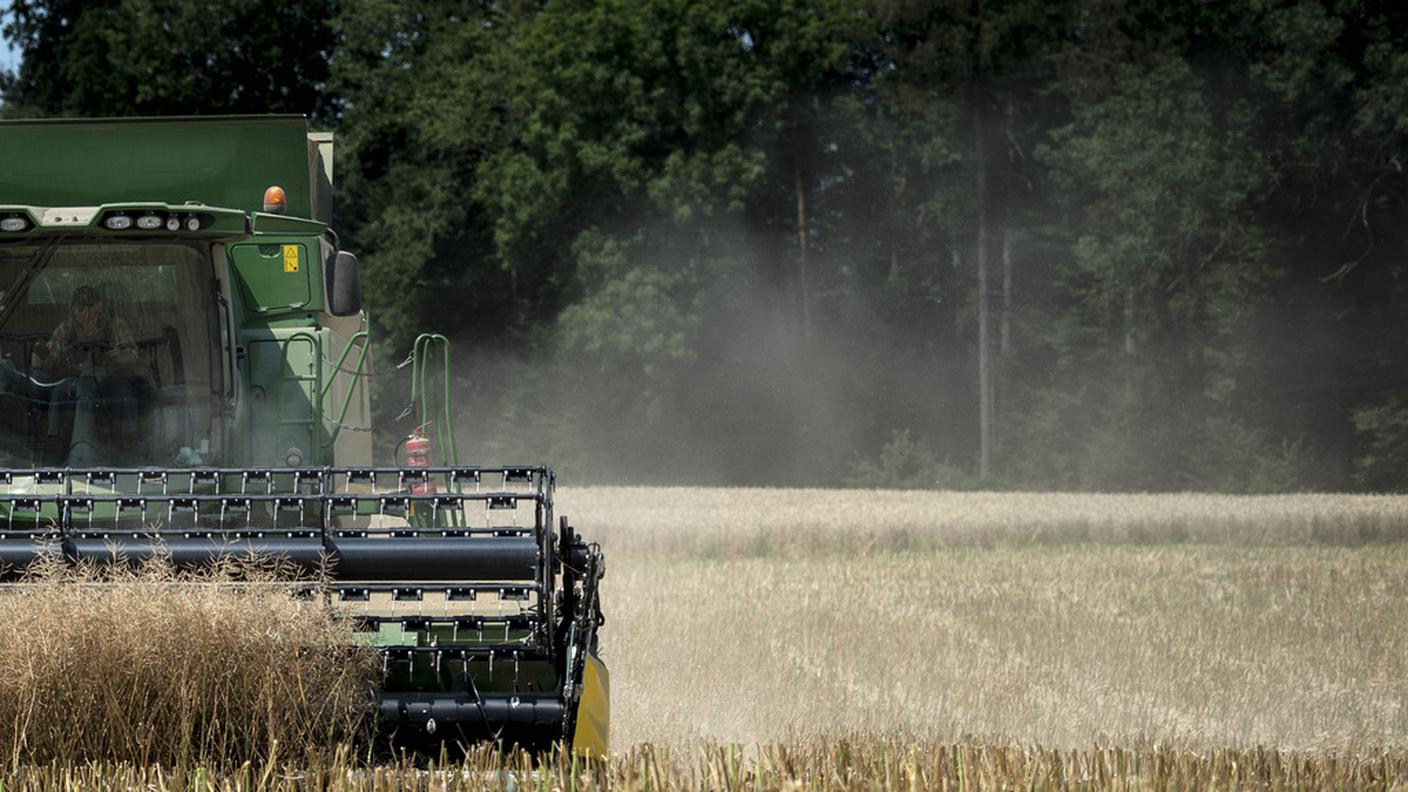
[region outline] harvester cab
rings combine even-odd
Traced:
[[[310,132],[304,117],[265,117],[18,121],[0,127],[0,377],[0,579],[13,582],[40,558],[56,557],[71,565],[133,564],[159,554],[182,568],[249,556],[277,558],[306,594],[324,597],[351,620],[355,641],[377,648],[383,669],[374,712],[384,732],[403,742],[495,739],[537,748],[565,741],[581,753],[606,752],[609,684],[596,650],[602,554],[553,512],[554,473],[542,466],[483,467],[459,464],[452,427],[448,340],[432,333],[418,337],[402,372],[412,380],[406,459],[382,467],[373,463],[368,381],[373,369],[357,261],[331,230],[333,136]]]

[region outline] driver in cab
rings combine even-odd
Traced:
[[[47,342],[35,345],[34,354],[46,372],[54,376],[70,376],[78,374],[89,374],[103,378],[127,378],[135,374],[138,355],[130,326],[121,318],[109,315],[96,289],[88,284],[74,290],[69,317],[59,324]]]
[[[110,315],[97,290],[87,284],[74,290],[69,317],[59,324],[47,343],[37,344],[34,349],[35,362],[51,377],[61,379],[50,392],[49,431],[51,436],[59,433],[59,416],[76,409],[83,419],[74,424],[72,446],[76,449],[83,446],[90,450],[100,434],[113,442],[134,431],[138,410],[137,400],[144,381],[139,374],[139,355],[131,328],[123,319]],[[89,461],[86,456],[70,453],[69,464]],[[100,415],[108,419],[95,424],[93,420]]]

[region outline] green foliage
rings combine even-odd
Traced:
[[[958,467],[940,462],[933,450],[923,441],[912,439],[908,430],[892,431],[890,439],[874,457],[856,459],[850,465],[846,481],[847,486],[878,489],[971,489],[976,483],[970,474]]]
[[[472,185],[475,168],[506,139],[502,90],[513,68],[503,49],[523,17],[512,5],[409,4],[369,0],[344,6],[332,24],[341,42],[333,60],[330,88],[339,97],[338,222],[350,231],[349,243],[363,255],[366,286],[377,324],[403,349],[418,332],[429,330],[450,334],[496,332],[517,314],[523,289],[492,261],[492,241],[485,209],[474,201]]]
[[[1377,406],[1361,408],[1354,412],[1354,428],[1367,442],[1368,450],[1356,459],[1354,481],[1365,489],[1381,491],[1400,492],[1408,488],[1408,408],[1399,399],[1393,399]]]
[[[819,88],[844,78],[848,50],[847,8],[839,3],[691,3],[675,0],[645,2],[571,2],[551,5],[534,17],[511,44],[511,57],[518,67],[508,89],[517,120],[514,140],[487,158],[476,174],[475,193],[494,217],[494,236],[502,262],[522,277],[541,278],[544,267],[552,272],[547,297],[572,299],[604,284],[610,273],[579,271],[581,235],[638,237],[638,228],[690,236],[707,247],[716,228],[704,221],[743,215],[778,177],[773,151],[804,110],[793,106]],[[632,262],[655,267],[658,247],[634,247],[643,253]],[[630,257],[633,251],[622,244],[617,253]],[[673,266],[689,268],[687,258]]]
[[[0,78],[5,116],[111,116],[239,113],[303,113],[326,119],[331,109],[331,96],[324,90],[334,38],[329,22],[336,0],[185,2],[165,0],[13,0],[3,34],[22,55],[17,72]]]

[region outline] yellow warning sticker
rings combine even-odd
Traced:
[[[292,244],[283,245],[282,251],[283,253],[283,271],[286,273],[297,273],[299,270],[299,246]]]

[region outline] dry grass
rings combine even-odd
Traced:
[[[1022,746],[966,743],[913,744],[868,740],[767,746],[745,750],[732,746],[703,746],[679,753],[647,746],[620,753],[603,764],[574,763],[561,755],[537,762],[521,754],[500,755],[480,750],[460,762],[424,768],[402,762],[366,768],[345,754],[296,767],[248,766],[217,772],[124,765],[51,766],[31,768],[6,784],[15,790],[144,789],[157,792],[195,790],[283,790],[376,791],[397,789],[448,792],[459,790],[656,790],[786,792],[837,790],[951,790],[990,789],[1077,790],[1099,789],[1168,790],[1249,789],[1330,789],[1387,790],[1408,788],[1408,755],[1399,752],[1371,755],[1290,752],[1261,749],[1200,752],[1154,745],[1121,748],[1096,746],[1075,750],[1053,750]]]
[[[1301,495],[1271,498],[697,490],[587,490],[560,492],[562,509],[607,551],[605,652],[612,670],[614,742],[620,747],[646,742],[685,746],[700,738],[723,741],[814,740],[841,733],[952,741],[973,737],[1077,748],[1097,740],[1128,745],[1154,739],[1200,748],[1261,745],[1307,749],[1408,748],[1408,562],[1408,544],[1384,541],[1408,526],[1408,498]]]
[[[232,585],[231,569],[199,576],[179,576],[157,563],[141,571],[106,578],[54,568],[37,571],[35,579],[0,593],[0,750],[7,765],[108,760],[179,766],[195,760],[220,765],[268,758],[278,747],[286,756],[326,748],[356,735],[369,699],[374,663],[369,653],[348,651],[350,631],[319,604],[295,599],[287,589],[262,585]]]

